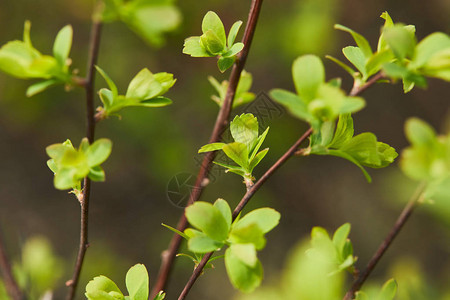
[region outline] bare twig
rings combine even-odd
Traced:
[[[364,270],[361,273],[360,271],[358,276],[353,283],[350,289],[346,294],[343,299],[346,300],[350,300],[354,298],[356,292],[360,290],[362,286],[384,254],[405,224],[416,207],[420,202],[422,198],[425,185],[421,184],[418,188],[405,207],[399,216],[397,220],[392,228],[377,250],[372,257]]]
[[[363,85],[359,85],[357,81],[355,79],[354,85],[352,89],[349,94],[351,96],[355,96],[361,93],[369,87],[371,86],[379,80],[384,79],[385,77],[384,73],[380,71],[371,78],[364,84]]]
[[[229,79],[229,83],[224,101],[219,111],[209,142],[212,143],[220,141],[221,136],[229,121],[229,117],[237,86],[247,58],[255,30],[262,3],[262,0],[252,0],[250,11],[243,38],[244,48],[239,54],[236,62],[232,69]],[[168,280],[172,266],[181,242],[181,237],[175,233],[167,250],[163,252],[161,265],[157,280],[151,292],[150,298],[153,298],[159,291],[164,289]],[[199,199],[203,190],[205,180],[208,176],[211,165],[216,155],[216,152],[207,152],[203,160],[194,186],[191,192],[188,205],[193,203]],[[186,228],[187,222],[185,215],[183,213],[177,225],[177,230],[182,231]]]
[[[13,275],[9,259],[8,258],[4,244],[1,234],[0,235],[0,269],[3,277],[6,290],[12,300],[20,300],[24,299],[22,292],[19,287]]]
[[[97,61],[99,49],[102,23],[98,19],[94,18],[91,31],[89,54],[86,80],[85,80],[84,85],[86,97],[86,118],[87,122],[86,131],[86,135],[90,143],[93,143],[95,132],[95,123],[94,114],[95,116],[94,99],[95,65]],[[78,253],[73,275],[71,279],[65,283],[69,288],[69,289],[66,299],[71,300],[74,298],[85,255],[87,249],[89,245],[88,240],[88,219],[89,205],[91,181],[87,176],[84,180],[82,197],[80,197],[81,216],[80,225],[80,239]]]

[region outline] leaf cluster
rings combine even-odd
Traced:
[[[233,109],[241,105],[245,104],[254,100],[255,98],[255,94],[249,91],[252,85],[253,79],[251,73],[247,72],[244,69],[241,74],[240,79],[237,86],[234,98],[232,107]],[[208,79],[211,84],[215,89],[219,95],[214,95],[210,98],[215,102],[221,107],[225,99],[229,83],[226,79],[220,83],[212,76],[209,76]]]
[[[42,79],[44,80],[30,86],[27,90],[26,95],[30,97],[45,90],[50,87],[60,84],[73,84],[71,75],[69,71],[69,67],[71,63],[69,56],[72,44],[73,31],[71,26],[67,25],[59,31],[54,42],[53,49],[53,56],[43,54],[33,46],[30,36],[31,22],[27,20],[24,25],[23,41],[16,40],[8,42],[0,48],[0,70],[12,76],[23,79]]]
[[[103,88],[99,90],[99,95],[104,107],[97,108],[97,113],[96,118],[99,120],[106,118],[111,115],[116,113],[126,107],[136,106],[149,107],[161,107],[166,106],[172,103],[170,99],[162,96],[174,85],[176,81],[171,73],[162,72],[154,74],[146,68],[142,69],[129,83],[127,91],[125,95],[119,95],[117,86],[109,76],[100,67],[96,66],[97,70],[105,80],[109,87],[109,89]]]
[[[270,91],[271,97],[284,106],[292,114],[296,117],[309,123],[316,131],[320,129],[322,123],[326,121],[333,121],[341,114],[357,112],[365,106],[365,101],[359,97],[348,96],[341,90],[339,81],[333,80],[325,83],[325,71],[322,61],[317,56],[311,55],[304,55],[295,60],[292,67],[292,74],[297,94],[281,89],[274,89]]]
[[[250,292],[260,285],[263,275],[263,269],[261,263],[257,257],[257,250],[262,250],[266,243],[265,234],[272,230],[278,223],[281,215],[273,209],[269,208],[260,208],[252,211],[241,218],[239,217],[232,221],[232,215],[231,210],[227,202],[223,199],[219,199],[213,204],[199,201],[186,208],[186,216],[188,221],[196,229],[188,228],[182,233],[166,225],[166,227],[176,232],[188,240],[188,249],[193,252],[202,254],[222,249],[225,245],[229,247],[225,250],[225,264],[228,276],[233,286],[245,292]]]
[[[195,36],[187,38],[184,43],[183,53],[187,54],[193,57],[219,57],[217,64],[220,71],[224,72],[233,65],[236,59],[236,55],[243,49],[244,44],[240,42],[235,43],[236,37],[242,24],[242,21],[238,21],[233,24],[227,38],[224,26],[219,16],[214,11],[208,11],[203,19],[202,28],[203,35],[199,36]]]
[[[243,177],[246,183],[251,184],[254,179],[252,175],[253,169],[257,166],[267,153],[269,149],[259,150],[267,135],[269,128],[268,128],[260,135],[258,135],[259,125],[257,119],[253,114],[248,113],[236,116],[230,124],[230,129],[234,142],[232,143],[213,143],[205,145],[199,149],[199,153],[221,150],[232,160],[238,165],[236,166],[217,162],[213,162],[219,165],[226,168],[228,173],[229,172],[235,173]]]
[[[127,271],[126,278],[126,287],[128,292],[128,296],[124,296],[122,292],[113,281],[105,276],[98,276],[91,280],[87,285],[85,294],[88,300],[149,300],[149,276],[146,267],[142,264],[136,264]],[[161,300],[165,299],[165,294],[161,290],[153,300]]]
[[[382,286],[381,290],[376,293],[367,293],[364,291],[358,291],[355,295],[355,300],[392,300],[395,298],[397,291],[397,283],[394,279],[390,279]]]
[[[426,198],[431,198],[436,194],[443,192],[450,196],[450,133],[439,136],[431,126],[425,122],[417,118],[409,118],[405,125],[405,132],[411,146],[403,150],[400,162],[400,166],[405,174],[414,180],[423,181],[428,185],[425,194]]]
[[[50,158],[47,162],[48,167],[52,170],[55,175],[54,180],[54,187],[61,190],[72,189],[79,192],[81,185],[81,180],[86,176],[95,181],[105,181],[105,174],[103,169],[100,165],[109,157],[112,147],[112,142],[108,139],[99,139],[90,145],[86,137],[82,140],[78,149],[74,148],[70,140],[66,140],[64,143],[54,144],[47,147],[46,152]]]
[[[415,34],[415,26],[411,25],[405,25],[401,23],[394,23],[388,12],[384,12],[380,17],[386,20],[378,40],[377,51],[373,51],[368,41],[360,34],[347,27],[340,25],[335,25],[335,28],[350,33],[358,46],[350,46],[343,48],[343,54],[353,65],[358,71],[335,58],[329,56],[328,58],[339,64],[343,68],[354,77],[356,84],[362,84],[367,82],[368,78],[381,71],[389,77],[395,79],[401,79],[403,82],[404,93],[409,92],[416,85],[420,87],[426,87],[427,83],[426,77],[433,77],[445,80],[450,82],[450,35],[440,32],[436,32],[429,35],[418,43]]]
[[[387,144],[378,141],[375,135],[369,132],[365,132],[354,136],[354,131],[353,120],[350,114],[341,114],[336,126],[334,122],[324,122],[320,130],[312,135],[309,148],[304,150],[303,154],[331,155],[346,159],[358,166],[364,174],[369,183],[372,179],[363,166],[374,168],[382,168],[391,164],[398,155],[395,149]]]
[[[99,17],[103,22],[108,23],[116,21],[120,21],[127,25],[129,28],[143,38],[149,45],[160,46],[164,45],[164,39],[163,35],[168,32],[175,30],[180,24],[182,19],[180,11],[174,4],[173,0],[122,0],[105,0],[103,8]]]

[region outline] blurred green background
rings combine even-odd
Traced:
[[[169,200],[167,193],[169,181],[179,174],[197,174],[199,157],[197,150],[208,141],[219,108],[209,97],[215,92],[206,79],[210,74],[223,81],[229,74],[219,74],[215,59],[195,59],[181,53],[184,38],[199,34],[202,16],[209,10],[217,11],[228,29],[238,18],[246,22],[250,1],[212,0],[207,1],[177,1],[183,20],[178,29],[167,35],[165,45],[158,48],[152,47],[119,22],[104,25],[98,64],[116,81],[123,92],[130,80],[141,68],[147,67],[153,72],[172,72],[178,80],[167,96],[174,100],[174,105],[158,109],[130,108],[123,111],[121,121],[113,117],[98,124],[96,136],[111,138],[114,144],[112,155],[104,165],[108,181],[93,184],[90,212],[90,243],[79,287],[78,299],[83,299],[84,286],[94,276],[104,274],[123,287],[125,274],[129,267],[138,262],[146,264],[153,284],[159,267],[161,253],[167,246],[173,234],[159,224],[164,223],[174,226],[183,211]],[[79,239],[79,204],[73,196],[53,188],[51,171],[47,168],[45,146],[70,138],[77,145],[85,133],[84,90],[76,89],[67,93],[60,86],[31,98],[24,97],[28,82],[12,78],[2,73],[0,79],[0,224],[11,256],[19,262],[22,248],[29,238],[41,234],[49,239],[56,254],[62,258],[64,267],[55,292],[55,299],[61,299],[65,291],[64,283],[71,275]],[[404,178],[396,164],[382,170],[370,170],[374,183],[368,184],[359,170],[347,161],[331,157],[292,158],[271,178],[250,202],[248,209],[264,206],[273,207],[282,213],[281,223],[268,237],[268,245],[260,255],[265,269],[265,285],[276,280],[291,250],[316,224],[332,231],[345,222],[352,223],[351,237],[359,260],[357,266],[363,267],[393,224],[404,203],[413,192],[416,185]],[[332,29],[336,22],[363,33],[375,47],[382,20],[378,17],[386,9],[395,21],[416,25],[419,40],[434,31],[450,32],[450,4],[448,0],[411,1],[297,0],[267,1],[263,6],[246,67],[255,80],[251,91],[258,95],[276,87],[293,90],[290,68],[293,60],[301,54],[314,53],[323,57],[326,53],[342,59],[341,48],[353,43],[349,35]],[[372,279],[384,281],[395,273],[410,279],[412,275],[405,268],[421,269],[422,276],[437,289],[450,286],[450,203],[437,203],[430,209],[421,208],[416,212],[374,272]],[[450,86],[442,81],[430,80],[428,91],[416,89],[404,96],[401,85],[378,85],[366,92],[367,108],[354,116],[356,132],[370,131],[399,151],[407,145],[403,132],[404,121],[411,116],[419,116],[442,132],[449,113]],[[71,54],[73,65],[84,76],[93,1],[29,0],[0,1],[0,45],[14,39],[21,39],[24,19],[32,22],[31,37],[36,48],[49,54],[57,31],[66,24],[73,24],[74,42]],[[305,124],[283,112],[264,119],[271,128],[265,144],[271,150],[254,172],[259,176],[307,129]],[[227,280],[223,262],[218,262],[215,269],[207,271],[193,288],[190,299],[231,299],[238,294]],[[203,201],[212,201],[221,196],[235,206],[246,190],[238,176],[215,172],[215,177],[202,196]],[[178,258],[168,290],[168,299],[176,299],[194,267],[186,258]],[[325,61],[328,79],[342,76],[344,89],[350,90],[352,83],[350,77],[330,61]],[[105,87],[103,80],[97,76],[97,87]],[[416,292],[415,297],[401,299],[426,299]],[[232,115],[242,111],[239,107]]]

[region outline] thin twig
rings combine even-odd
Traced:
[[[310,128],[288,149],[288,151],[279,158],[277,162],[268,169],[265,173],[246,193],[233,212],[233,220],[236,218],[256,192],[278,168],[282,166],[291,156],[295,155],[303,141],[307,139],[312,133],[314,129]],[[189,292],[195,282],[201,274],[209,259],[210,259],[214,252],[211,252],[206,254],[194,270],[194,271],[179,297],[178,300],[183,300]],[[363,85],[354,87],[353,88],[349,95],[354,96],[358,95],[371,86],[384,76],[380,72]]]
[[[225,98],[217,116],[216,120],[209,142],[212,143],[220,141],[221,135],[227,126],[236,90],[240,77],[245,65],[253,37],[262,3],[262,0],[252,0],[250,11],[242,42],[244,43],[244,47],[238,56],[237,60],[232,69],[229,79],[229,83]],[[170,243],[169,248],[162,253],[162,260],[157,280],[150,295],[151,300],[159,291],[164,289],[167,283],[173,263],[181,242],[181,236],[174,234]],[[205,185],[204,183],[207,178],[213,161],[216,155],[215,151],[206,153],[202,162],[196,181],[189,198],[188,205],[193,203],[199,199]],[[176,229],[183,232],[187,225],[187,221],[184,213],[179,220]]]
[[[10,296],[12,300],[20,300],[24,299],[22,292],[19,287],[13,275],[10,263],[4,244],[1,234],[0,235],[0,270],[1,270],[5,286],[7,292]]]
[[[84,85],[86,97],[86,118],[87,122],[86,131],[86,135],[90,143],[93,143],[95,132],[95,121],[94,116],[95,114],[94,101],[95,65],[97,61],[100,43],[101,30],[102,24],[100,20],[94,18],[91,31],[89,54],[86,80]],[[69,289],[66,299],[71,300],[74,298],[85,255],[87,249],[89,245],[88,240],[88,221],[89,205],[91,181],[87,176],[84,180],[82,197],[80,199],[81,216],[80,225],[80,239],[78,253],[73,275],[71,279],[65,283],[69,288]]]
[[[359,291],[364,283],[376,266],[379,261],[387,250],[407,221],[414,210],[420,202],[422,198],[423,192],[425,185],[421,184],[417,189],[399,216],[394,225],[388,234],[372,257],[364,270],[365,271],[360,272],[359,275],[353,283],[350,289],[346,294],[342,300],[350,300],[354,298],[356,292]]]
[[[371,78],[364,84],[363,85],[359,85],[357,81],[355,79],[355,83],[352,89],[349,94],[349,96],[355,96],[361,93],[369,87],[371,86],[379,80],[384,79],[385,77],[384,73],[380,71]]]

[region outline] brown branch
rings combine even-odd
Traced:
[[[237,60],[232,69],[229,79],[229,83],[224,101],[219,111],[209,142],[212,143],[220,141],[221,135],[228,124],[233,101],[238,83],[242,72],[244,68],[251,44],[254,34],[258,18],[262,3],[262,0],[252,0],[250,11],[242,42],[244,43],[244,47],[238,56]],[[174,260],[182,239],[180,235],[174,234],[168,249],[163,252],[161,265],[157,280],[150,295],[151,300],[159,291],[164,289],[167,283]],[[203,160],[194,186],[191,192],[188,205],[193,203],[199,199],[203,190],[212,162],[216,156],[216,152],[207,152]],[[176,227],[179,231],[183,231],[187,225],[187,220],[183,213]]]
[[[4,281],[5,287],[7,292],[10,296],[12,300],[20,300],[24,299],[22,292],[19,287],[13,275],[9,259],[8,258],[2,237],[0,234],[0,268]]]
[[[95,132],[95,114],[94,101],[95,65],[97,61],[100,43],[101,29],[102,26],[101,21],[95,18],[92,25],[91,32],[89,54],[86,80],[84,85],[86,97],[86,118],[87,122],[86,129],[86,135],[90,143],[93,143]],[[82,196],[80,198],[81,217],[80,224],[80,239],[78,252],[74,272],[72,278],[65,283],[69,288],[69,289],[66,299],[71,300],[74,298],[86,251],[89,245],[88,240],[88,219],[89,205],[91,181],[87,176],[84,180]]]
[[[350,289],[346,294],[342,300],[350,300],[354,298],[356,292],[359,291],[364,283],[376,266],[379,261],[382,257],[405,224],[414,210],[420,202],[422,198],[423,192],[425,186],[422,183],[418,188],[405,207],[399,216],[394,225],[373,256],[370,260],[366,267],[364,271],[360,272],[359,275],[353,283]]]
[[[371,86],[379,80],[384,79],[385,77],[384,73],[383,73],[380,71],[371,78],[364,84],[363,85],[359,85],[357,81],[355,79],[354,85],[352,89],[349,94],[349,96],[354,96],[358,95]]]

